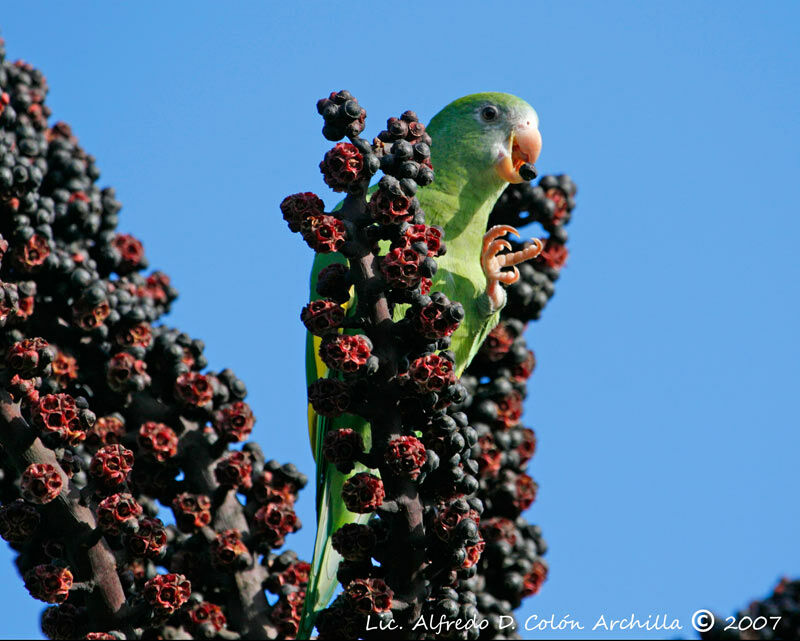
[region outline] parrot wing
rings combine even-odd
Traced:
[[[326,460],[322,452],[324,437],[330,430],[348,427],[361,434],[366,450],[370,447],[371,441],[368,423],[362,418],[346,414],[334,419],[317,415],[310,403],[308,407],[309,435],[312,452],[316,461],[316,491],[317,529],[312,564],[298,638],[310,638],[317,613],[329,604],[338,583],[337,572],[342,557],[332,547],[331,537],[339,528],[348,523],[366,523],[372,514],[355,514],[346,509],[341,498],[341,491],[345,481],[353,474],[367,470],[358,463],[351,473],[343,474]],[[321,338],[308,333],[306,341],[306,365],[307,381],[309,385],[319,378],[336,377],[336,372],[331,372],[318,355]],[[321,270],[331,264],[338,262],[347,265],[347,261],[340,253],[317,254],[311,273],[311,301],[320,298],[316,291],[317,278]],[[346,312],[354,308],[354,296],[343,306]]]

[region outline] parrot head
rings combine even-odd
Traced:
[[[432,153],[432,162],[438,178],[440,170],[445,169],[449,172],[468,173],[471,179],[495,184],[499,181],[518,183],[525,181],[519,170],[526,164],[533,165],[539,156],[542,144],[538,115],[527,102],[511,94],[489,92],[474,94],[456,100],[448,105],[432,119],[427,129],[433,140]]]

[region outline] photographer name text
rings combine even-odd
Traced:
[[[664,613],[652,614],[642,617],[633,614],[620,618],[616,618],[602,614],[594,619],[581,621],[568,613],[563,615],[552,614],[548,616],[531,615],[520,626],[513,616],[500,615],[496,618],[496,630],[509,629],[531,631],[604,630],[608,632],[636,630],[659,631],[672,631],[685,629],[679,618],[670,616]],[[705,632],[719,624],[725,631],[732,630],[744,631],[749,629],[760,630],[769,627],[775,631],[782,617],[728,617],[719,620],[708,610],[701,609],[694,612],[690,620],[691,628],[699,632]],[[486,618],[478,619],[448,618],[443,615],[437,616],[421,616],[409,627],[411,631],[422,630],[437,635],[450,632],[474,629],[486,630],[492,623]],[[373,620],[368,614],[365,630],[401,630],[405,627],[390,619]]]
[[[658,630],[682,630],[679,620],[663,614],[651,615],[642,620],[632,614],[628,617],[617,619],[600,615],[598,619],[591,624],[591,630],[631,630],[635,629]],[[450,619],[442,615],[438,617],[432,616],[420,616],[410,628],[412,631],[423,630],[437,634],[453,631],[461,631],[476,628],[482,630],[490,626],[488,619]],[[527,631],[542,630],[585,630],[586,625],[567,614],[560,617],[553,615],[543,619],[535,614],[527,618],[522,627]],[[404,629],[393,620],[383,621],[373,621],[368,615],[365,631]],[[498,616],[498,630],[517,629],[517,623],[512,616]]]

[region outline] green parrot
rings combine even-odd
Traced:
[[[486,336],[499,321],[499,313],[505,302],[505,291],[499,283],[511,284],[520,277],[515,265],[538,255],[543,247],[538,240],[516,253],[499,253],[512,247],[501,237],[508,233],[519,235],[513,227],[502,225],[486,230],[490,212],[507,184],[524,182],[519,169],[535,162],[541,149],[538,116],[532,107],[520,98],[505,93],[478,93],[461,98],[449,104],[432,119],[426,130],[432,138],[431,159],[435,173],[435,181],[418,192],[417,197],[426,215],[426,224],[443,227],[447,252],[437,260],[438,267],[430,291],[441,291],[452,301],[461,302],[466,315],[451,338],[451,350],[455,353],[456,375],[460,376],[475,355]],[[318,527],[311,572],[298,639],[309,638],[317,613],[329,604],[337,583],[336,574],[341,558],[331,545],[331,534],[347,523],[365,523],[372,515],[350,513],[341,500],[341,488],[350,475],[366,470],[359,464],[349,475],[342,474],[321,455],[324,435],[331,429],[349,428],[361,433],[367,451],[371,442],[369,424],[362,418],[346,414],[333,419],[318,416],[309,403],[309,437],[317,468],[316,482]],[[307,384],[328,375],[328,369],[318,356],[321,339],[308,333],[306,345]],[[317,277],[321,270],[334,262],[348,263],[341,254],[317,254],[313,266],[310,285],[311,301],[320,298],[316,291]],[[405,306],[397,306],[395,320],[402,318]]]

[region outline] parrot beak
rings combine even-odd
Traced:
[[[519,174],[523,165],[533,165],[538,158],[542,147],[542,140],[541,135],[537,127],[528,121],[515,127],[512,131],[509,140],[507,153],[501,153],[496,164],[496,170],[502,179],[513,184],[524,182],[526,178]]]

